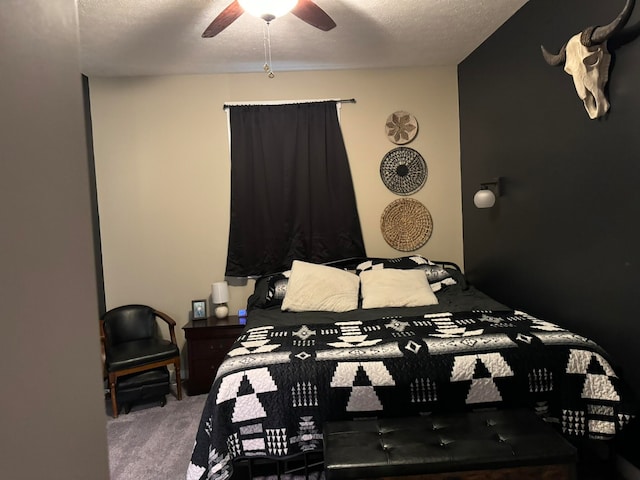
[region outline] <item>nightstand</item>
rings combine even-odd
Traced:
[[[215,377],[218,368],[231,346],[244,330],[245,325],[239,324],[238,316],[231,315],[224,319],[219,319],[215,317],[208,317],[207,319],[191,321],[183,327],[187,344],[187,349],[189,376],[186,387],[189,395],[195,395],[208,393]]]

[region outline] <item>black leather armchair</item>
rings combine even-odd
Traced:
[[[108,377],[112,408],[114,417],[118,417],[118,410],[116,390],[119,377],[149,370],[173,364],[175,371],[177,389],[176,396],[179,401],[182,397],[182,391],[180,371],[180,354],[175,335],[175,328],[176,322],[168,315],[145,305],[125,305],[106,312],[101,318],[100,325],[105,372]],[[163,339],[160,334],[156,318],[163,320],[169,326],[170,340]]]

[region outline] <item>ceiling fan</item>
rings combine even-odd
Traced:
[[[283,0],[277,1],[255,0],[234,0],[231,4],[224,9],[213,21],[202,34],[202,38],[210,38],[215,36],[221,32],[242,15],[245,11],[263,19],[268,23],[277,17],[290,12],[308,24],[323,31],[328,31],[336,27],[336,24],[327,13],[311,0]]]

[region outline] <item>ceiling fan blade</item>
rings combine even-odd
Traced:
[[[244,9],[239,5],[238,0],[234,0],[231,4],[224,9],[213,21],[202,34],[202,38],[211,38],[218,34],[222,31],[237,19],[244,13]]]
[[[323,10],[311,0],[299,0],[297,5],[290,12],[305,22],[323,31],[328,31],[336,27],[336,24],[327,13]]]

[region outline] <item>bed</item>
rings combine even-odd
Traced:
[[[322,451],[323,422],[378,417],[402,417],[479,409],[528,407],[556,426],[566,437],[605,440],[615,437],[637,414],[637,404],[631,390],[618,375],[607,353],[594,342],[550,322],[500,304],[467,283],[465,277],[454,264],[429,261],[419,255],[392,259],[363,259],[352,270],[331,266],[294,262],[290,271],[259,278],[249,300],[247,326],[220,366],[203,410],[187,475],[188,480],[210,479],[223,480],[232,476],[235,461],[266,458],[280,460]]]

